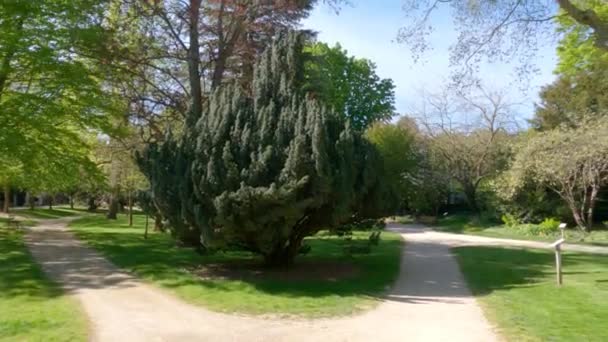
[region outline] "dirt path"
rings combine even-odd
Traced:
[[[401,233],[408,242],[403,254],[400,278],[377,308],[355,316],[332,319],[304,320],[270,320],[217,313],[185,303],[162,291],[139,281],[120,271],[91,249],[85,246],[65,229],[66,219],[52,221],[44,221],[28,232],[27,241],[29,248],[48,274],[64,286],[69,292],[80,300],[92,323],[92,339],[96,341],[337,341],[491,341],[498,339],[465,285],[457,265],[449,252],[452,242],[420,228],[393,225],[389,228]]]

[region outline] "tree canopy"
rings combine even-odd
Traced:
[[[313,91],[316,97],[338,113],[341,113],[350,120],[352,127],[357,130],[363,130],[376,121],[388,121],[395,115],[394,100],[394,85],[391,79],[381,79],[376,73],[374,64],[368,60],[348,56],[346,51],[338,44],[332,48],[324,43],[317,42],[307,46],[306,51],[313,56],[306,66],[306,71],[308,82],[308,90]]]

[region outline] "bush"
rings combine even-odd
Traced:
[[[543,235],[550,235],[550,234],[558,231],[559,227],[560,221],[554,218],[545,218],[539,225],[540,230]]]
[[[521,224],[521,223],[518,218],[518,217],[512,214],[506,213],[508,214],[503,214],[501,217],[502,222],[508,227],[515,227]]]
[[[549,236],[553,235],[558,231],[559,227],[560,221],[554,218],[547,218],[538,224],[521,224],[509,227],[516,229],[525,235],[532,236]]]

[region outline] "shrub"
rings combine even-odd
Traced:
[[[507,213],[505,215],[504,213],[501,217],[502,222],[508,227],[514,227],[520,225],[521,223],[518,218],[515,215]]]
[[[549,235],[557,231],[559,227],[560,221],[554,218],[546,218],[538,225],[540,230],[541,234],[545,235]]]

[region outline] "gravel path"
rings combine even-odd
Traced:
[[[92,340],[97,341],[357,341],[494,341],[498,338],[464,283],[462,275],[449,249],[454,246],[475,244],[492,245],[511,245],[529,247],[546,247],[545,243],[495,239],[435,232],[420,226],[391,224],[388,229],[401,233],[406,240],[399,279],[375,309],[354,316],[331,319],[303,320],[267,319],[218,313],[188,304],[159,289],[143,283],[122,272],[90,248],[85,246],[66,230],[66,219],[41,222],[37,227],[29,230],[26,240],[32,253],[49,275],[60,283],[72,295],[80,300],[92,323]],[[583,251],[608,252],[608,248],[585,247]],[[574,249],[569,245],[564,249]]]

